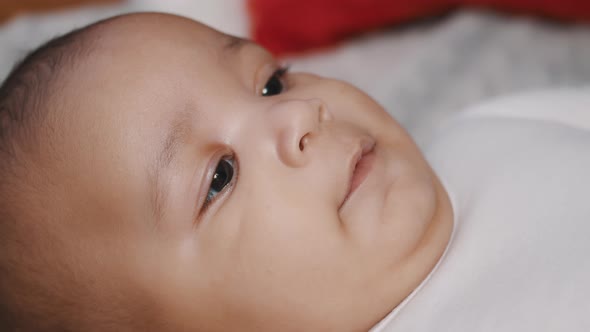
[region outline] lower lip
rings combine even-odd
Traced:
[[[359,161],[356,166],[351,182],[349,191],[344,201],[345,203],[348,199],[364,181],[371,170],[375,159],[375,152],[371,150],[371,152],[363,156]]]

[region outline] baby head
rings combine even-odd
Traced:
[[[187,19],[163,14],[134,14],[108,19],[50,42],[27,57],[11,74],[0,90],[1,147],[0,170],[0,323],[5,328],[100,331],[109,330],[172,330],[224,331],[233,330],[366,330],[381,319],[424,279],[444,250],[452,227],[452,212],[445,190],[407,133],[373,99],[347,83],[304,73],[289,73],[267,51],[249,41],[229,36]]]

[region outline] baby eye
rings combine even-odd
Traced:
[[[266,83],[261,92],[261,95],[265,97],[272,96],[279,94],[285,89],[283,84],[282,77],[287,73],[288,69],[287,67],[281,67],[275,71]]]
[[[203,209],[206,209],[209,204],[215,199],[217,195],[223,191],[232,181],[234,177],[235,166],[235,158],[231,155],[227,155],[222,157],[219,161],[213,174],[212,178],[207,194],[204,204]]]

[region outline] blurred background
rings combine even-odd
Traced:
[[[590,0],[535,1],[527,0],[465,1],[427,0],[413,2],[390,0],[53,0],[0,0],[0,78],[4,79],[14,64],[29,51],[50,38],[106,17],[135,11],[158,11],[178,14],[198,20],[227,33],[257,40],[279,55],[296,71],[308,71],[349,81],[363,89],[376,99],[411,132],[421,146],[429,141],[433,129],[451,115],[483,100],[502,95],[533,90],[585,85],[590,82]],[[497,3],[491,6],[480,3]]]

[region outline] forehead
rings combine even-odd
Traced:
[[[222,33],[198,22],[178,16],[163,14],[136,14],[111,19],[93,30],[98,46],[92,65],[102,73],[108,73],[124,67],[126,71],[134,71],[148,70],[152,72],[167,68],[171,69],[181,66],[197,66],[201,65],[201,69],[221,66],[226,52],[221,52],[230,49],[239,49],[242,44],[241,40]]]
[[[211,83],[221,70],[227,67],[227,56],[244,44],[240,39],[226,35],[192,20],[164,14],[137,14],[114,19],[95,31],[98,46],[95,53],[71,81],[72,100],[83,103],[89,100],[108,103],[112,106],[115,102],[128,110],[145,109],[145,105],[134,105],[138,108],[130,107],[133,102],[155,105],[158,98],[165,98],[164,102],[169,104],[182,100],[181,96],[192,96],[204,86]],[[100,113],[108,113],[113,107],[104,107]]]
[[[145,13],[120,16],[107,21],[103,24],[99,25],[96,31],[104,42],[122,42],[130,46],[149,45],[155,41],[169,41],[174,43],[193,42],[207,43],[202,46],[214,46],[219,39],[228,36],[214,29],[199,22],[183,17],[165,14],[151,13]],[[182,46],[178,44],[175,46]]]
[[[259,47],[248,47],[248,52],[241,52],[245,45],[253,45],[245,40],[224,34],[197,22],[176,16],[157,14],[140,14],[116,19],[97,31],[99,43],[96,53],[79,73],[70,86],[74,92],[72,98],[83,104],[92,99],[98,103],[92,106],[99,108],[98,112],[81,114],[81,116],[108,116],[113,120],[124,114],[119,111],[124,109],[129,116],[168,116],[181,110],[196,110],[205,111],[216,108],[211,106],[225,98],[232,91],[228,88],[232,86],[241,88],[245,86],[251,89],[255,68],[259,62],[265,62],[271,56]],[[217,96],[217,92],[225,94]],[[101,107],[100,103],[108,103]]]
[[[235,77],[236,69],[249,62],[252,57],[237,56],[244,45],[251,44],[245,40],[224,34],[202,24],[182,17],[160,14],[136,14],[114,20],[98,31],[99,44],[96,53],[74,80],[73,90],[77,90],[72,99],[84,103],[89,100],[97,101],[96,107],[100,108],[99,113],[115,118],[123,115],[122,109],[130,116],[164,116],[183,110],[208,109],[195,104],[203,101],[204,97],[211,97],[210,91],[219,91],[228,92],[228,84],[243,85],[242,77]],[[254,52],[245,52],[249,54],[261,54]],[[103,102],[109,105],[100,107]],[[100,114],[81,114],[95,116]]]

